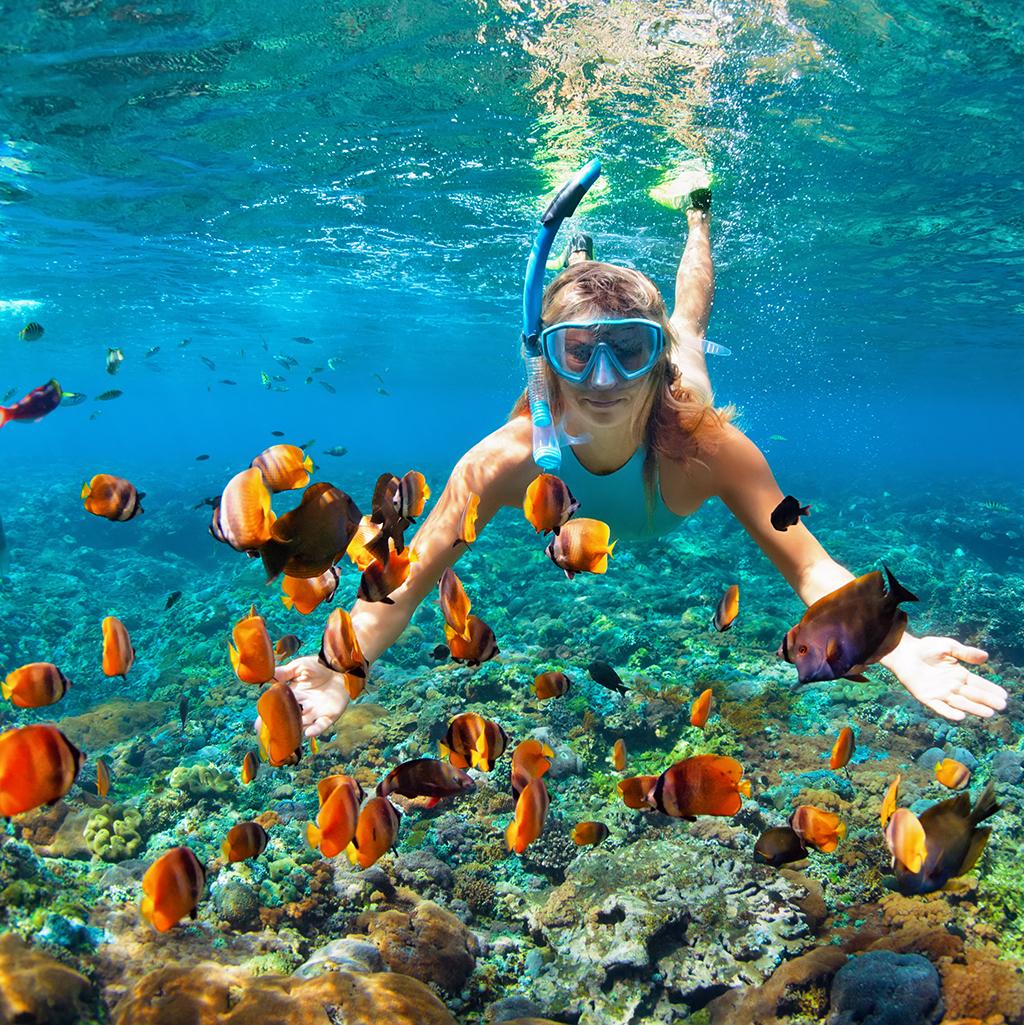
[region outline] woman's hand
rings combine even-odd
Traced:
[[[891,659],[882,660],[915,698],[941,716],[956,721],[964,719],[967,713],[987,718],[1006,707],[1007,693],[1005,689],[969,671],[961,662],[977,665],[987,662],[988,654],[983,649],[967,646],[949,637],[932,637],[912,638],[906,635]]]
[[[276,668],[275,681],[290,684],[302,711],[302,723],[306,737],[315,737],[320,735],[332,725],[344,712],[350,699],[343,675],[334,672],[322,663],[317,656],[302,656]],[[258,717],[255,725],[258,734],[261,724]]]

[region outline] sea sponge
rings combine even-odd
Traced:
[[[142,819],[141,813],[133,806],[122,806],[106,805],[94,813],[86,823],[84,834],[87,845],[94,855],[105,861],[116,862],[135,856],[143,844],[139,829]]]
[[[168,778],[169,787],[182,791],[198,800],[208,797],[221,797],[232,791],[236,779],[232,773],[222,771],[211,763],[206,763],[189,766],[178,766],[172,770]]]

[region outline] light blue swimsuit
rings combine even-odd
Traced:
[[[642,444],[627,463],[614,472],[601,475],[591,473],[580,463],[571,446],[564,446],[561,468],[558,474],[581,505],[577,516],[602,520],[611,527],[611,539],[638,540],[651,540],[674,530],[685,518],[672,513],[665,505],[660,494],[660,482],[655,474],[655,498],[650,518],[648,517],[643,472],[645,453]]]

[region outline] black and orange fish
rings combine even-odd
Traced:
[[[485,622],[474,615],[468,615],[466,626],[468,637],[464,638],[446,623],[445,628],[445,636],[451,659],[456,662],[472,666],[478,666],[495,657],[500,653],[493,630]]]
[[[576,574],[584,572],[602,574],[607,571],[608,559],[612,555],[617,541],[610,542],[610,529],[607,523],[595,519],[580,518],[567,521],[545,550],[550,559],[565,572],[567,578],[571,580]]]
[[[291,688],[283,683],[274,683],[264,691],[257,703],[257,711],[261,721],[259,736],[260,746],[271,766],[295,764],[300,760],[303,735],[301,710]]]
[[[269,836],[266,830],[259,823],[252,821],[246,821],[237,824],[230,829],[222,845],[222,853],[228,864],[251,859],[257,857],[266,847],[269,841]]]
[[[382,796],[397,794],[410,799],[429,798],[428,807],[432,807],[443,799],[460,795],[473,788],[475,784],[465,771],[443,760],[431,758],[419,758],[402,763],[391,770],[377,788],[377,795]]]
[[[240,681],[251,684],[263,684],[273,679],[276,664],[274,648],[267,629],[265,621],[252,606],[249,613],[237,621],[232,630],[232,639],[234,643],[229,643],[229,655],[232,668]]]
[[[334,672],[365,678],[369,668],[368,663],[362,652],[348,610],[338,608],[332,611],[329,617],[323,634],[319,660]]]
[[[3,698],[19,708],[36,708],[48,706],[57,702],[65,695],[70,685],[69,681],[56,665],[46,662],[34,662],[22,666],[9,673],[0,688]]]
[[[368,602],[379,602],[385,604],[394,604],[394,600],[390,597],[391,593],[405,584],[409,577],[412,565],[419,559],[414,548],[408,546],[401,552],[390,551],[387,561],[383,562],[376,559],[363,571],[357,593],[358,599]]]
[[[567,693],[571,685],[571,681],[565,673],[557,671],[547,671],[536,676],[533,683],[533,689],[538,700],[545,700],[556,697],[562,696]]]
[[[269,490],[274,493],[305,487],[309,481],[313,466],[312,460],[298,446],[287,444],[276,444],[266,449],[252,461],[251,466],[259,469]]]
[[[311,578],[292,577],[285,575],[282,582],[282,602],[286,608],[292,608],[304,615],[308,615],[323,602],[330,602],[335,595],[340,578],[340,573],[336,566],[331,566],[327,571],[319,576]]]
[[[338,774],[321,779],[317,788],[320,807],[315,824],[309,823],[306,828],[307,842],[325,857],[334,857],[347,849],[355,837],[360,808],[365,795],[360,784],[350,776]]]
[[[550,802],[548,792],[543,779],[538,778],[531,781],[524,789],[517,799],[514,818],[506,829],[506,841],[510,850],[521,855],[531,843],[538,839],[543,830]]]
[[[215,539],[239,551],[257,551],[270,540],[272,527],[275,521],[275,515],[271,506],[271,497],[259,468],[252,467],[233,476],[214,506],[209,531]]]
[[[712,625],[718,632],[724,632],[731,628],[738,614],[739,608],[739,586],[734,584],[728,587],[720,600],[713,618]]]
[[[123,623],[115,617],[109,616],[102,621],[103,646],[102,653],[102,671],[107,677],[120,676],[124,679],[134,662],[136,653],[127,630]]]
[[[733,816],[742,807],[742,797],[750,795],[750,782],[742,778],[743,769],[739,762],[726,756],[705,754],[687,758],[675,763],[659,776],[649,795],[649,801],[660,811],[674,817],[691,819],[699,815]]]
[[[523,505],[524,515],[539,534],[552,532],[557,535],[565,524],[580,507],[580,503],[574,498],[569,489],[561,479],[549,473],[541,473],[531,482],[525,493]]]
[[[86,510],[95,515],[114,521],[127,521],[142,513],[141,501],[146,494],[138,492],[133,484],[122,478],[102,473],[94,475],[88,483],[83,484],[81,495]]]
[[[443,739],[439,745],[441,757],[448,758],[452,765],[460,769],[477,768],[484,772],[490,772],[494,764],[507,748],[508,736],[499,725],[475,713],[462,713],[451,721]]]
[[[401,518],[411,523],[415,523],[415,518],[422,514],[426,501],[430,498],[431,492],[423,474],[417,471],[410,470],[400,479],[393,499],[396,511]]]
[[[0,734],[0,816],[7,818],[47,804],[52,804],[67,794],[74,782],[86,756],[54,726],[35,724],[10,729]]]
[[[346,850],[351,863],[358,863],[362,869],[369,868],[385,853],[393,847],[397,839],[400,823],[400,813],[386,797],[376,796],[367,801],[359,815],[356,826],[355,836]]]
[[[518,799],[521,793],[533,780],[542,778],[550,769],[554,753],[551,747],[539,740],[530,738],[518,744],[512,753],[511,786],[514,798]]]
[[[440,607],[446,624],[463,639],[468,641],[470,632],[468,623],[471,607],[471,602],[458,576],[450,567],[446,567],[441,576],[438,587]]]
[[[166,932],[186,916],[196,917],[198,903],[205,889],[205,871],[195,854],[187,847],[179,846],[168,851],[154,862],[145,873],[142,881],[143,899],[141,903],[141,915],[159,932]]]

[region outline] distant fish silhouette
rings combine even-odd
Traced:
[[[314,344],[313,340],[305,336],[294,336],[293,341],[303,344]]]
[[[200,355],[200,360],[211,370],[216,370],[216,364],[210,359],[204,355]]]
[[[174,606],[182,596],[182,593],[179,589],[170,593],[167,598],[164,609],[168,610]]]

